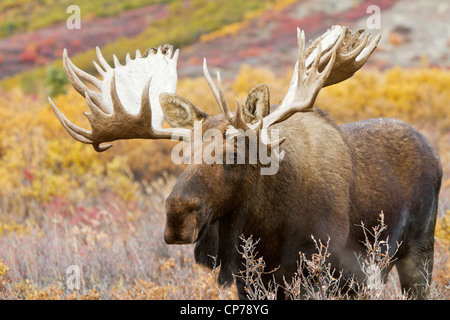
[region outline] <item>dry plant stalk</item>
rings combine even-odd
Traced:
[[[330,238],[329,237],[325,246],[320,239],[318,241],[312,236],[313,241],[318,252],[313,254],[310,260],[306,255],[300,252],[300,260],[298,264],[297,271],[289,284],[284,278],[286,295],[287,298],[296,300],[301,299],[326,300],[337,300],[348,299],[348,291],[343,290],[343,282],[342,271],[337,274],[336,270],[331,268],[331,264],[327,262],[327,258],[330,256],[329,247]]]
[[[279,286],[275,281],[275,279],[268,281],[266,285],[262,277],[272,273],[277,269],[267,272],[265,270],[265,263],[262,257],[257,258],[258,254],[256,250],[256,245],[258,244],[259,240],[254,241],[252,236],[245,238],[242,234],[240,238],[242,242],[241,246],[241,250],[237,250],[244,260],[243,264],[245,268],[244,270],[240,270],[237,276],[239,278],[245,283],[245,291],[249,300],[275,300],[277,297],[277,291]]]
[[[358,294],[373,300],[387,298],[387,293],[384,284],[386,280],[383,274],[387,275],[388,272],[382,272],[385,270],[396,260],[395,256],[401,244],[402,243],[396,242],[396,248],[391,254],[391,247],[389,244],[389,236],[387,236],[385,240],[381,240],[381,234],[387,229],[387,225],[384,222],[384,214],[381,210],[379,222],[379,225],[375,226],[370,231],[362,221],[360,226],[363,231],[365,240],[361,241],[366,249],[366,257],[363,259],[360,254],[358,258],[362,272],[366,275],[365,285],[360,288]]]
[[[266,284],[262,279],[263,275],[272,274],[275,270],[266,273],[263,257],[259,257],[256,248],[259,240],[254,241],[251,235],[248,239],[241,235],[242,244],[239,252],[244,260],[243,265],[245,269],[239,271],[238,277],[245,283],[245,289],[248,299],[254,300],[269,299],[276,299],[277,292],[280,287],[284,290],[285,298],[294,300],[301,299],[324,300],[363,299],[375,300],[380,299],[408,299],[407,293],[391,292],[385,284],[386,278],[391,264],[396,260],[395,256],[401,244],[397,242],[396,249],[392,251],[389,242],[389,236],[382,240],[382,234],[387,228],[384,222],[384,215],[381,211],[378,225],[368,229],[362,221],[360,226],[363,230],[364,236],[363,244],[366,249],[365,258],[360,253],[358,260],[365,279],[361,282],[353,278],[347,279],[343,277],[343,271],[338,271],[332,268],[328,260],[331,254],[329,251],[330,237],[325,244],[311,236],[317,251],[308,258],[305,253],[300,252],[300,257],[296,272],[290,282],[284,279],[284,285],[277,284],[274,279]]]

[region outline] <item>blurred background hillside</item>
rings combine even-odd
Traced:
[[[145,49],[165,43],[170,43],[182,49],[179,70],[181,76],[201,76],[201,58],[208,57],[210,66],[220,66],[229,77],[235,75],[243,63],[268,69],[279,74],[291,68],[296,52],[295,28],[299,25],[312,40],[334,24],[346,25],[355,30],[366,28],[371,12],[366,9],[371,5],[376,4],[381,10],[380,21],[382,39],[376,52],[368,62],[369,66],[384,69],[395,66],[408,67],[436,66],[449,67],[450,26],[448,22],[450,14],[450,4],[444,1],[434,0],[397,1],[391,0],[372,1],[350,0],[337,1],[323,0],[316,1],[310,0],[297,1],[291,0],[209,1],[129,0],[119,1],[101,0],[76,2],[81,10],[81,29],[69,30],[65,24],[70,14],[65,11],[72,1],[60,1],[4,0],[0,5],[0,78],[5,89],[19,84],[30,92],[40,92],[42,79],[50,65],[61,69],[62,48],[67,48],[70,56],[83,68],[94,71],[91,61],[95,57],[93,49],[98,45],[111,62],[113,53],[122,58],[128,50]],[[376,34],[379,30],[370,30]]]
[[[349,26],[352,30],[367,29],[367,22],[374,13],[366,10],[376,4],[380,10],[380,29],[368,30],[372,35],[382,33],[380,44],[365,66],[347,81],[324,89],[317,100],[317,106],[327,111],[339,123],[383,116],[395,117],[409,122],[425,134],[441,156],[444,172],[436,237],[435,276],[435,298],[449,298],[450,190],[450,3],[438,0],[387,0],[373,1],[351,0],[334,1],[328,0],[189,0],[79,0],[81,29],[67,29],[66,21],[72,13],[65,12],[72,1],[40,0],[2,0],[0,4],[0,298],[118,298],[236,298],[231,292],[219,297],[210,273],[193,264],[192,246],[165,246],[162,235],[165,221],[164,200],[183,168],[170,163],[170,151],[174,144],[169,141],[118,141],[105,153],[96,153],[91,146],[76,142],[64,131],[47,102],[48,95],[74,123],[90,128],[81,111],[87,108],[84,101],[67,82],[62,66],[62,51],[66,47],[73,62],[87,72],[97,75],[91,60],[96,59],[95,46],[99,46],[110,64],[114,53],[123,63],[126,54],[169,43],[180,49],[178,68],[179,81],[177,92],[211,115],[219,112],[202,73],[201,62],[206,56],[210,70],[220,69],[228,99],[243,98],[248,91],[259,83],[268,83],[273,105],[282,99],[288,87],[297,55],[296,28],[305,29],[306,39],[314,39],[336,24]],[[66,285],[66,267],[76,264],[82,268],[82,289],[70,292]]]

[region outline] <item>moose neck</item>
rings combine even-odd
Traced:
[[[240,236],[248,237],[252,235],[255,240],[260,239],[257,250],[259,254],[275,264],[267,267],[272,269],[278,267],[279,262],[275,256],[283,246],[283,238],[288,236],[281,230],[291,230],[292,217],[296,217],[296,225],[304,230],[305,237],[310,240],[310,234],[316,234],[316,230],[311,230],[311,219],[315,219],[314,213],[319,206],[323,213],[329,212],[331,206],[338,204],[331,195],[329,204],[321,201],[320,195],[327,194],[328,182],[320,178],[324,171],[329,171],[337,153],[346,152],[338,127],[320,111],[295,115],[283,126],[274,125],[280,132],[280,136],[288,138],[280,148],[286,153],[279,165],[278,172],[273,175],[261,175],[261,165],[244,165],[239,175],[241,179],[239,189],[232,201],[233,205],[212,225],[207,233],[196,245],[195,256],[198,263],[212,267],[211,255],[217,257],[216,265],[221,265],[220,281],[232,283],[232,273],[237,274],[240,261],[238,250],[241,244]],[[350,159],[340,157],[340,160],[344,166]],[[346,194],[340,195],[336,198],[346,199]],[[306,241],[301,234],[297,241]],[[325,132],[326,140],[321,137],[320,132]],[[346,176],[352,172],[340,173]],[[345,193],[344,185],[341,193]],[[333,145],[328,143],[331,138]],[[346,208],[341,208],[344,213]]]
[[[242,243],[240,239],[241,235],[248,238],[251,234],[255,239],[269,239],[273,239],[273,230],[278,230],[285,220],[285,215],[289,213],[289,210],[279,203],[289,203],[287,188],[291,190],[297,178],[292,172],[289,157],[287,157],[280,166],[278,174],[272,175],[260,175],[260,166],[253,166],[249,167],[246,173],[246,181],[241,188],[241,193],[240,206],[232,210],[219,219],[217,223],[217,229],[210,233],[210,237],[214,237],[213,233],[217,233],[217,258],[221,265],[221,269],[219,275],[219,284],[233,283],[233,274],[238,274],[239,263],[240,259],[239,252]],[[265,246],[264,241],[260,245]],[[266,214],[270,211],[270,215]]]

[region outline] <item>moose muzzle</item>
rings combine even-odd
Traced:
[[[198,225],[197,218],[195,213],[191,213],[182,217],[175,217],[175,219],[171,219],[170,214],[167,215],[167,220],[165,229],[164,234],[164,241],[168,244],[188,244],[193,243],[197,240],[199,231]]]
[[[166,200],[166,224],[164,234],[164,239],[167,244],[188,244],[193,243],[197,240],[199,233],[202,218],[202,214],[204,210],[204,206],[200,198],[189,196],[180,196],[176,193],[172,193]]]

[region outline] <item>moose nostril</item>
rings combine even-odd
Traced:
[[[194,243],[198,237],[199,229],[197,217],[195,213],[189,213],[184,215],[173,216],[167,219],[166,226],[164,233],[164,239],[167,244],[183,244]]]
[[[190,197],[185,195],[171,194],[166,202],[166,225],[164,235],[164,241],[168,244],[184,244],[196,242],[199,232],[199,223],[198,218],[202,216],[203,201],[198,197]]]

